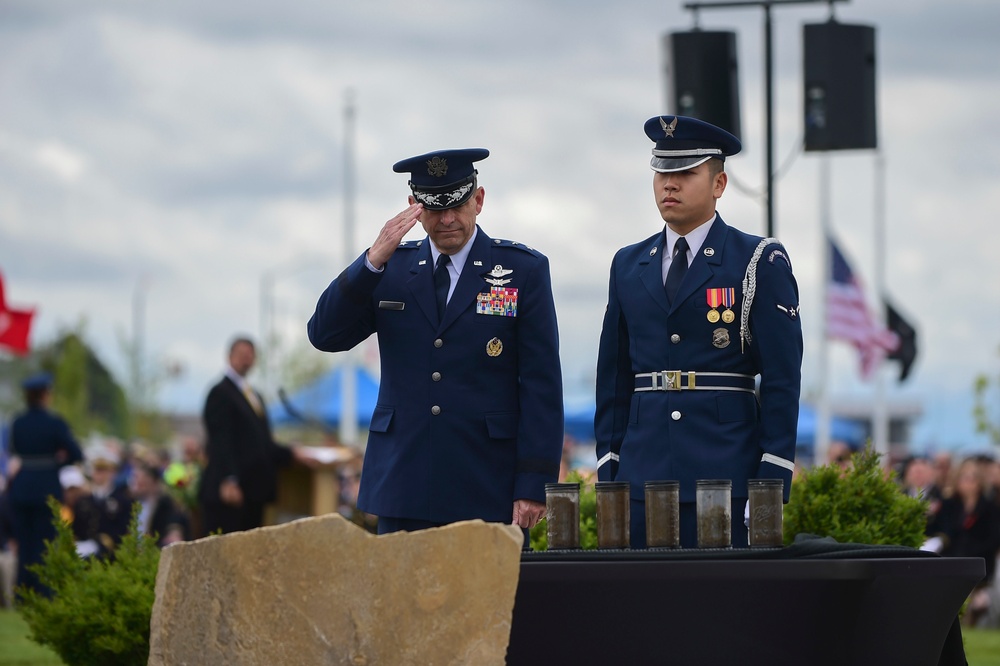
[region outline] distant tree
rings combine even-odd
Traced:
[[[53,342],[37,346],[28,357],[0,361],[0,383],[8,389],[0,393],[0,408],[9,415],[24,406],[19,386],[22,380],[34,372],[43,371],[51,373],[54,379],[53,402],[52,407],[66,419],[74,433],[81,437],[95,431],[123,438],[131,436],[128,401],[124,392],[111,373],[85,340],[85,321],[80,321],[73,327],[61,331]]]
[[[306,341],[293,346],[282,355],[280,367],[278,375],[281,388],[291,392],[310,384],[322,377],[333,367],[335,356],[317,350]]]
[[[1000,373],[992,379],[985,372],[976,377],[974,382],[975,404],[973,410],[973,414],[976,424],[976,431],[987,435],[995,446],[1000,446],[1000,409],[995,410],[992,414],[988,404],[990,393],[996,394],[998,400],[995,404],[1000,404]]]

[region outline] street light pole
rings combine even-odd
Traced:
[[[777,5],[827,3],[832,7],[835,2],[845,2],[849,0],[723,0],[719,2],[690,2],[683,5],[685,9],[693,11],[697,18],[697,10],[705,8],[735,8],[751,6],[764,8],[765,90],[765,159],[766,165],[765,188],[766,210],[766,237],[775,236],[773,183],[774,179],[773,148],[773,61],[771,7]]]
[[[766,168],[765,186],[766,200],[766,237],[774,237],[774,191],[773,186],[774,176],[773,115],[773,57],[771,8],[770,4],[764,4],[765,26],[764,30],[765,38],[765,90],[766,156],[765,160]]]
[[[342,265],[347,266],[352,262],[354,249],[355,186],[354,175],[355,107],[353,89],[348,89],[345,94],[344,117],[344,241]],[[355,445],[358,441],[356,351],[352,349],[345,352],[341,378],[341,411],[338,436],[343,445]]]

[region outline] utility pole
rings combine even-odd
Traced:
[[[723,0],[718,2],[694,2],[684,3],[683,8],[696,12],[701,9],[760,7],[764,9],[764,74],[765,88],[764,92],[765,104],[765,187],[766,209],[766,237],[775,237],[774,206],[774,178],[773,95],[773,58],[771,8],[777,5],[806,4],[826,3],[832,7],[835,2],[845,2],[849,0]]]

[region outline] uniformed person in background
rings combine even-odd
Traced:
[[[595,422],[599,480],[629,481],[631,485],[631,538],[633,548],[645,548],[644,482],[648,480],[680,480],[681,546],[694,547],[697,543],[695,496],[698,479],[730,479],[732,483],[733,546],[747,546],[745,519],[748,478],[782,478],[787,503],[793,468],[799,399],[802,345],[798,292],[788,254],[775,238],[763,239],[727,226],[715,208],[727,185],[724,159],[742,148],[737,137],[710,124],[683,116],[652,117],[644,126],[652,142],[653,196],[666,227],[645,240],[621,249],[612,260],[608,303],[599,347]],[[754,391],[759,375],[759,397]]]
[[[45,540],[54,540],[56,533],[51,509],[46,504],[50,495],[61,502],[63,496],[59,476],[60,467],[82,461],[82,452],[64,419],[50,411],[52,377],[45,372],[28,378],[22,384],[27,410],[15,418],[10,429],[11,461],[10,503],[13,520],[13,536],[17,544],[18,564],[17,585],[44,592],[36,574],[27,568],[42,561]]]
[[[556,319],[547,257],[522,243],[490,238],[476,223],[486,197],[473,164],[490,155],[486,149],[441,150],[395,163],[393,171],[410,174],[410,206],[387,222],[370,248],[333,281],[320,298],[308,326],[309,339],[318,350],[346,351],[377,332],[381,359],[379,398],[372,416],[358,499],[359,509],[378,516],[378,533],[428,528],[466,519],[511,523],[530,529],[545,513],[544,483],[557,481],[563,438],[563,405]],[[428,235],[421,241],[401,241],[418,220]]]

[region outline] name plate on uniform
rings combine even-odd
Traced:
[[[517,288],[497,287],[493,286],[488,293],[479,293],[477,297],[477,314],[496,315],[513,317],[517,317]]]
[[[404,302],[397,301],[393,301],[381,300],[378,305],[379,309],[388,310],[394,310],[399,311],[404,310],[405,306]]]

